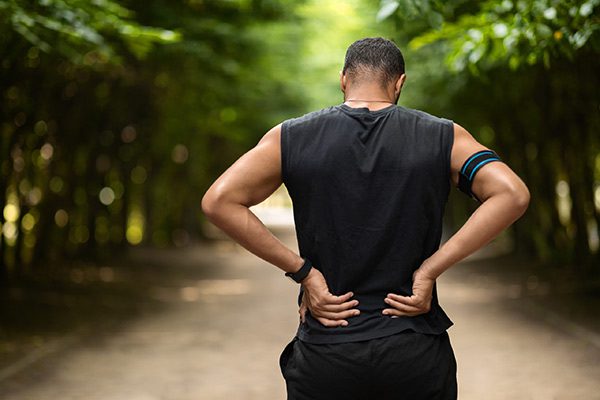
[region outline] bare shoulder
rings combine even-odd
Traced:
[[[275,147],[275,149],[279,149],[280,144],[281,130],[282,122],[272,128],[264,134],[257,144],[257,146],[262,145],[269,147]]]
[[[281,162],[281,130],[282,122],[270,129],[263,135],[254,148],[249,151],[255,157],[261,159],[263,163],[267,163],[273,167],[279,167]]]

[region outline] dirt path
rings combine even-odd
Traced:
[[[175,251],[143,251],[136,256],[144,276],[152,280],[147,296],[164,304],[159,310],[145,309],[140,315],[97,331],[54,343],[54,348],[23,361],[17,367],[0,371],[0,398],[7,400],[85,399],[92,400],[285,399],[285,389],[278,365],[279,354],[295,332],[298,320],[296,304],[297,287],[283,277],[282,272],[230,242],[215,248],[197,248]],[[533,305],[519,300],[513,287],[487,274],[485,261],[461,263],[445,273],[438,282],[440,302],[455,324],[449,331],[459,366],[458,374],[460,399],[600,399],[600,349],[593,334],[574,330],[568,324],[561,326],[562,320],[549,320]],[[281,237],[291,246],[295,246],[294,237],[289,232]]]

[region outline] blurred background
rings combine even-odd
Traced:
[[[205,220],[200,207],[201,196],[221,173],[280,121],[343,102],[338,80],[346,48],[354,41],[367,36],[382,36],[395,40],[406,58],[407,81],[398,104],[449,118],[467,128],[479,142],[493,149],[529,186],[532,201],[525,215],[495,240],[441,276],[438,291],[441,305],[456,324],[449,330],[459,366],[459,390],[461,399],[600,399],[600,81],[600,1],[542,0],[523,1],[419,0],[145,0],[0,0],[0,398],[7,399],[280,399],[286,396],[277,358],[297,329],[297,289],[277,268],[250,254]],[[283,184],[268,200],[251,208],[284,243],[297,250],[289,197]],[[445,217],[445,239],[459,229],[476,207],[476,202],[453,189]]]

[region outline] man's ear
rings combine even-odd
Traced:
[[[399,95],[402,88],[406,79],[406,74],[403,73],[398,79],[395,85],[395,91],[396,95]]]
[[[346,87],[346,79],[347,79],[345,74],[341,71],[340,72],[340,88],[343,93],[345,93]]]

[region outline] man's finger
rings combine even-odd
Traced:
[[[330,312],[319,310],[317,314],[318,314],[318,316],[326,318],[332,320],[338,320],[347,318],[359,315],[361,311],[357,310],[351,310],[334,313],[335,312]]]
[[[335,312],[339,312],[344,311],[353,307],[355,307],[359,304],[357,300],[350,300],[352,301],[348,301],[341,304],[323,304],[319,307],[325,311]]]
[[[320,317],[316,317],[318,321],[325,326],[330,327],[343,326],[347,326],[348,322],[344,320],[333,320],[325,318]]]
[[[395,300],[391,298],[386,298],[384,301],[388,304],[394,308],[402,311],[411,313],[412,312],[421,312],[422,310],[421,308],[413,305],[408,305],[404,303]]]
[[[387,308],[382,311],[384,315],[393,317],[406,316],[415,316],[423,313],[421,312],[407,312],[403,311],[393,308]]]
[[[395,294],[391,293],[389,294],[385,297],[407,305],[417,306],[419,302],[419,301],[418,297],[414,295],[410,296],[402,296]]]
[[[328,293],[327,302],[330,303],[339,304],[343,303],[347,301],[354,295],[353,292],[347,292],[346,294],[339,296],[334,295],[330,293]]]
[[[305,304],[303,302],[299,309],[299,313],[302,314],[306,309],[307,308]]]

